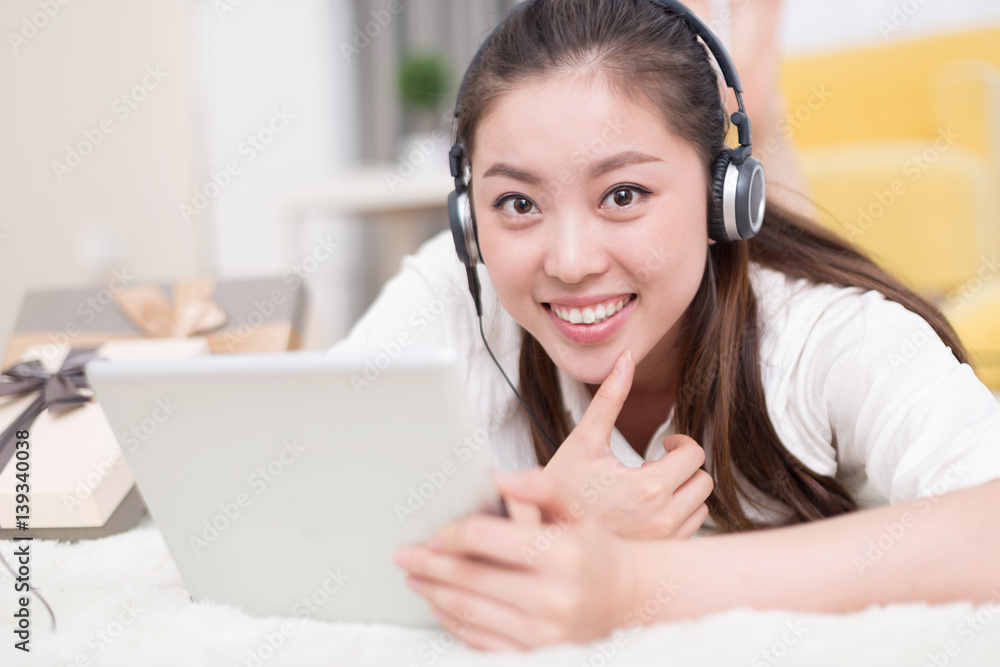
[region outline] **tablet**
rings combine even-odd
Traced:
[[[469,402],[456,354],[447,348],[412,350],[374,371],[367,359],[310,352],[257,355],[218,355],[166,361],[92,361],[87,367],[87,377],[117,437],[129,469],[193,599],[235,605],[254,615],[301,616],[331,621],[376,622],[422,627],[437,626],[428,603],[405,585],[405,574],[390,558],[401,544],[425,540],[447,523],[473,512],[504,513],[491,474],[493,458],[487,433]]]

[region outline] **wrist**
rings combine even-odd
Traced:
[[[620,540],[630,559],[625,569],[630,578],[623,582],[623,592],[622,603],[619,609],[620,626],[632,628],[683,617],[676,599],[683,589],[681,573],[675,565],[678,561],[679,552],[685,549],[691,543],[687,540],[672,539],[662,540]]]

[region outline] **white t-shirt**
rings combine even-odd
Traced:
[[[842,480],[864,506],[930,496],[1000,478],[1000,405],[967,364],[960,364],[925,320],[875,291],[812,283],[754,264],[749,274],[758,300],[761,328],[761,375],[769,416],[784,447],[813,471]],[[488,431],[498,469],[509,470],[537,465],[527,416],[484,347],[464,268],[457,257],[450,232],[444,230],[403,261],[401,271],[385,284],[375,302],[331,352],[350,350],[375,363],[379,355],[393,354],[400,348],[447,346],[456,350],[466,373],[469,395]],[[497,300],[485,267],[480,266],[484,331],[493,350],[511,381],[518,385],[520,328]],[[592,398],[584,385],[557,368],[570,427],[578,423]],[[637,467],[644,461],[615,428],[610,445],[615,456],[626,466]],[[674,432],[672,411],[645,448],[645,460],[664,457],[663,439]],[[773,520],[784,515],[787,509],[762,501],[764,512],[745,504],[749,516]],[[709,453],[711,442],[699,442]]]

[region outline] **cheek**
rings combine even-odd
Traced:
[[[518,248],[516,244],[512,245],[511,239],[502,235],[493,234],[488,230],[480,230],[479,235],[480,249],[483,255],[484,263],[494,290],[503,307],[511,314],[515,314],[527,299],[531,299],[532,291],[532,278],[535,274],[532,257]]]
[[[632,274],[639,282],[639,287],[669,312],[686,309],[696,293],[703,279],[709,247],[704,236],[690,229],[676,229],[670,234],[648,238],[638,246],[641,250],[631,254],[628,260],[632,269]]]

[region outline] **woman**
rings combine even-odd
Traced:
[[[476,335],[476,312],[462,289],[466,271],[448,254],[451,238],[439,236],[410,258],[342,345],[374,352],[388,341],[451,345],[467,360],[470,395],[490,422],[499,465],[508,469],[546,467],[498,478],[501,494],[540,510],[539,519],[517,510],[514,520],[477,515],[449,526],[428,543],[400,550],[396,559],[445,625],[474,647],[507,650],[598,638],[618,627],[688,617],[736,606],[841,612],[894,601],[987,600],[1000,579],[1000,443],[1000,407],[968,366],[964,348],[939,312],[841,240],[770,202],[758,236],[725,244],[709,237],[722,215],[712,179],[728,126],[710,56],[686,23],[651,0],[531,0],[505,20],[470,68],[458,112],[457,136],[470,174],[469,192],[482,260],[484,330],[503,368],[518,363],[521,393],[537,424],[523,416]],[[724,536],[687,540],[701,525]]]

